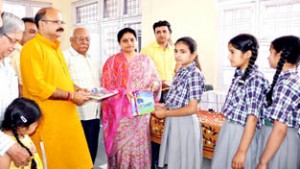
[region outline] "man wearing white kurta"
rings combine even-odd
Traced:
[[[96,63],[87,52],[89,48],[90,40],[88,31],[84,28],[75,28],[72,37],[70,38],[71,46],[68,50],[64,51],[64,56],[70,72],[73,81],[78,87],[83,88],[90,90],[94,88],[100,87],[100,72]],[[91,156],[94,164],[96,158],[98,143],[98,138],[100,127],[100,103],[94,100],[90,100],[82,105],[77,107],[80,117],[85,134]]]

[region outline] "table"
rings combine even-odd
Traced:
[[[214,148],[217,140],[218,134],[222,125],[225,120],[225,117],[220,113],[200,110],[197,114],[198,119],[202,126],[203,140],[203,157],[211,159],[213,156]],[[164,126],[164,119],[159,119],[153,116],[151,116],[150,128],[151,130],[151,141],[156,142],[154,143],[160,144]]]

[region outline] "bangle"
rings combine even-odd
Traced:
[[[67,96],[66,100],[70,101],[71,100],[73,99],[73,94],[71,92],[67,92]]]
[[[73,93],[69,92],[70,94],[70,99],[68,99],[72,101],[73,99]]]

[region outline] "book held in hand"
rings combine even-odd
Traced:
[[[95,88],[91,89],[91,95],[87,97],[97,100],[100,100],[105,98],[110,97],[118,93],[118,91],[116,90],[110,91],[106,89],[103,87],[98,87],[100,88]]]
[[[155,109],[155,105],[153,93],[150,91],[137,91],[133,92],[133,94],[134,98],[132,100],[132,108],[133,116],[142,115],[150,113],[154,111]]]

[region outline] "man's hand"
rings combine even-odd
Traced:
[[[72,100],[75,104],[80,105],[81,105],[87,101],[91,99],[88,97],[90,94],[90,92],[85,90],[79,90],[74,92]]]
[[[19,144],[16,143],[14,144],[8,149],[7,153],[8,155],[17,167],[27,166],[29,163],[31,159],[29,154],[26,149],[21,147]]]

